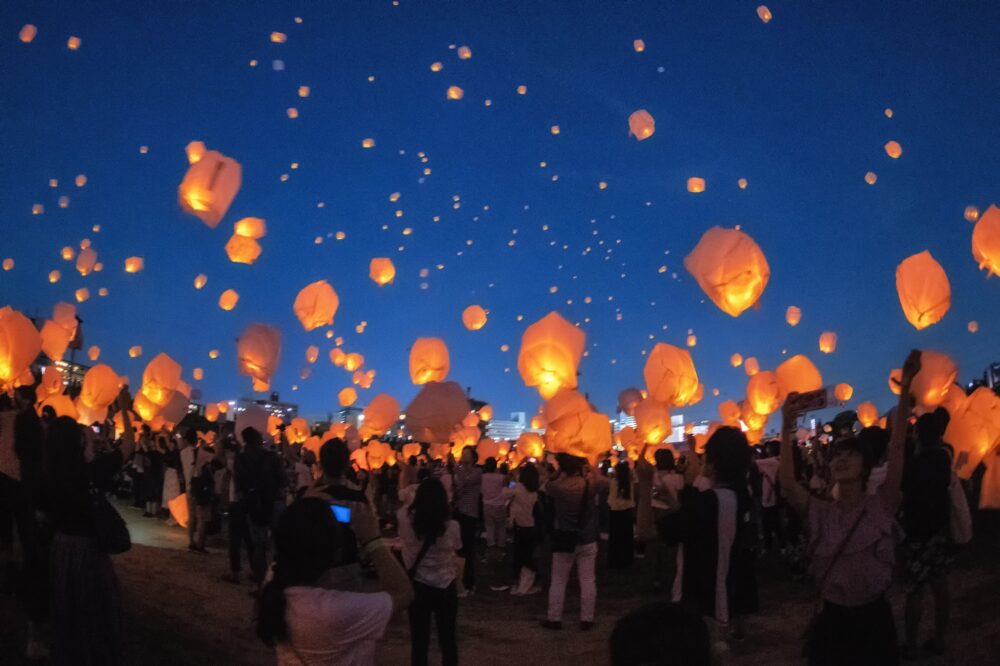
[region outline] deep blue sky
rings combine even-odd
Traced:
[[[952,353],[968,380],[997,358],[1000,284],[976,270],[963,208],[1000,200],[1000,5],[994,2],[769,2],[775,19],[765,25],[755,15],[756,2],[413,2],[232,2],[4,2],[0,8],[0,255],[16,259],[16,269],[0,274],[0,303],[43,316],[82,285],[96,295],[79,307],[89,344],[102,347],[102,360],[134,378],[159,350],[207,376],[195,384],[210,401],[249,393],[249,379],[236,374],[234,339],[249,322],[272,322],[284,332],[284,354],[273,386],[310,416],[325,415],[350,377],[325,358],[332,342],[301,329],[290,307],[299,288],[325,277],[341,295],[335,330],[379,372],[372,391],[389,391],[405,405],[415,392],[407,373],[408,347],[417,336],[442,336],[451,348],[452,378],[495,405],[497,416],[539,404],[517,375],[516,356],[522,328],[554,309],[583,324],[590,353],[581,366],[581,386],[601,410],[613,411],[619,389],[642,382],[643,353],[657,340],[683,345],[689,328],[699,337],[693,353],[707,396],[688,418],[715,418],[718,401],[743,395],[746,375],[728,365],[730,353],[758,356],[763,369],[782,361],[782,350],[810,355],[828,383],[851,382],[859,400],[892,403],[885,379],[913,345]],[[753,236],[771,261],[772,277],[758,309],[733,319],[710,304],[681,263],[708,227],[737,224]],[[184,146],[195,138],[243,163],[244,184],[227,216],[214,232],[178,209],[176,190],[186,168]],[[928,248],[951,278],[954,305],[942,323],[919,333],[905,321],[896,296],[893,273],[900,259]],[[253,267],[229,263],[223,250],[234,221],[251,214],[268,220],[263,255]],[[83,279],[58,251],[89,237],[106,269]],[[640,107],[656,117],[656,134],[641,144],[627,136],[627,116]],[[366,277],[372,256],[391,256],[398,269],[396,284],[380,289]],[[491,310],[488,326],[475,333],[462,328],[460,311],[475,302]],[[307,344],[323,349],[310,380],[298,381]],[[816,338],[825,329],[839,333],[837,353],[820,355]],[[232,286],[242,297],[233,313],[217,309],[218,293]],[[142,274],[125,275],[121,262],[132,254],[146,258]],[[783,322],[788,304],[802,307],[802,323],[794,330]],[[16,35],[25,22],[39,27],[33,44],[21,44]],[[881,147],[890,138],[903,144],[903,158],[891,161]],[[708,179],[704,195],[686,193],[689,175]],[[348,238],[315,245],[312,238],[341,230]],[[463,101],[445,101],[450,84],[465,88]],[[461,61],[449,45],[471,46],[473,59]],[[209,286],[196,292],[191,280],[204,271]],[[128,360],[127,348],[141,343],[144,357]],[[65,48],[70,34],[83,39],[78,52]],[[286,44],[270,43],[271,31],[287,32]],[[58,285],[45,280],[52,268],[64,273]],[[312,87],[308,100],[295,95],[300,84]],[[875,187],[862,180],[869,169],[879,175]],[[89,182],[80,190],[71,183],[82,172]],[[44,216],[30,215],[33,203],[45,204]],[[364,137],[375,137],[376,149],[362,150]],[[635,38],[645,39],[645,53],[631,49]]]

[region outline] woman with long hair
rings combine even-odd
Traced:
[[[504,489],[504,495],[510,502],[510,513],[514,528],[514,551],[512,563],[513,572],[516,582],[511,589],[511,594],[517,596],[539,593],[542,589],[535,585],[537,566],[535,559],[535,549],[537,541],[537,528],[534,517],[539,488],[539,473],[534,463],[525,462],[517,470],[517,481],[510,487]]]
[[[412,589],[405,573],[381,539],[376,517],[366,503],[354,502],[332,505],[320,498],[307,496],[289,505],[278,521],[274,536],[276,550],[271,579],[261,591],[256,624],[257,635],[268,645],[276,646],[278,665],[301,666],[312,664],[375,664],[375,644],[383,635],[393,613],[408,606],[413,598]],[[337,514],[343,516],[345,508],[350,510],[350,525],[375,567],[381,591],[371,594],[336,589],[335,577],[327,575],[342,559],[345,546],[344,531],[337,529]]]
[[[411,662],[414,666],[427,664],[429,645],[431,616],[435,619],[443,665],[455,666],[458,662],[456,625],[458,604],[456,584],[456,552],[462,548],[461,534],[458,522],[450,519],[450,508],[444,487],[437,478],[429,477],[422,480],[410,505],[399,510],[397,516],[404,563],[413,582],[414,600],[409,610],[411,634]]]
[[[634,537],[633,520],[635,501],[631,470],[628,460],[624,457],[615,465],[610,481],[610,487],[607,500],[609,508],[608,565],[613,568],[628,568],[632,565],[634,553]]]

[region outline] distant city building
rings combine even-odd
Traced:
[[[527,428],[527,418],[525,412],[513,412],[507,420],[494,418],[486,425],[486,437],[495,440],[506,440],[515,441]]]
[[[363,408],[355,406],[341,408],[337,414],[337,423],[345,423],[359,429],[364,420]]]
[[[684,441],[684,418],[683,414],[673,414],[671,417],[671,434],[667,441],[676,442]],[[636,424],[635,417],[626,415],[624,412],[619,412],[617,420],[612,421],[613,431],[616,433],[627,427],[635,428]]]
[[[280,400],[278,393],[272,393],[268,399],[256,399],[248,397],[243,397],[235,401],[228,401],[229,405],[236,410],[228,416],[231,420],[235,420],[235,415],[243,411],[252,406],[257,406],[262,408],[268,413],[289,422],[298,416],[298,405],[293,403],[287,403]]]

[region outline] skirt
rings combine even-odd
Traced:
[[[118,582],[110,557],[99,550],[93,536],[74,536],[56,532],[53,537],[51,549],[51,594],[50,615],[52,642],[51,647],[51,663],[55,665],[96,666],[116,666],[121,663],[122,607]]]
[[[816,619],[806,649],[809,664],[813,666],[892,666],[899,663],[897,635],[891,607],[884,596],[864,606],[850,607],[824,602],[823,607]]]

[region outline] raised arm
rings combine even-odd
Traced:
[[[804,518],[808,510],[809,494],[796,479],[794,467],[794,449],[796,445],[792,436],[796,426],[795,398],[798,394],[792,394],[787,398],[782,410],[782,442],[779,471],[779,475],[781,494],[798,514]]]
[[[119,409],[122,416],[123,431],[121,452],[122,454],[122,461],[126,462],[131,459],[135,448],[135,437],[129,414],[132,402],[127,385],[120,392],[117,399]]]
[[[878,491],[884,503],[894,513],[901,501],[900,491],[903,473],[905,444],[911,407],[911,384],[921,365],[920,350],[912,350],[907,358],[902,369],[901,391],[898,404],[894,415],[888,453],[887,470],[885,479]]]
[[[413,599],[413,588],[407,574],[382,540],[377,519],[371,509],[365,503],[353,502],[349,504],[352,512],[351,526],[363,550],[370,558],[375,568],[381,590],[389,594],[392,599],[394,613],[409,607]]]

